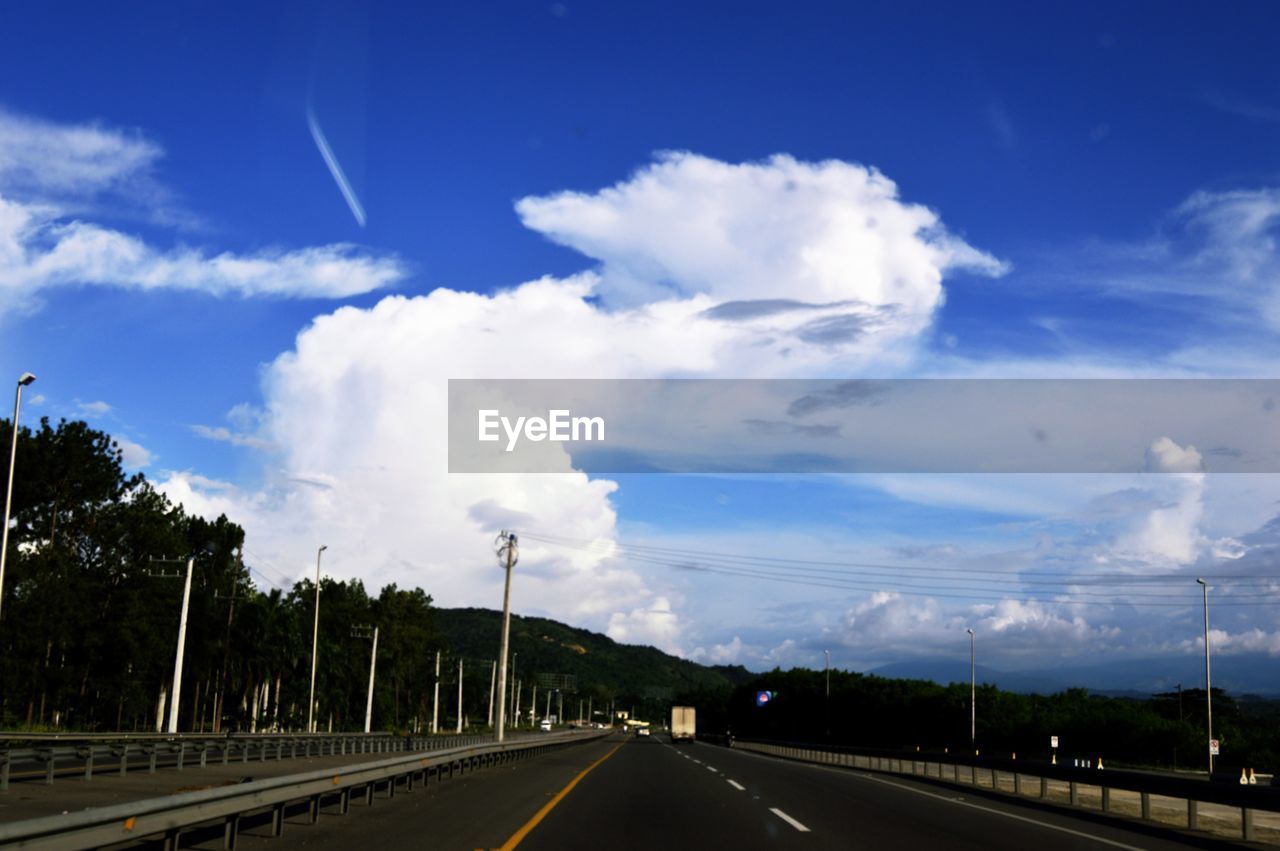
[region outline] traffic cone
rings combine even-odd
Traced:
[[[1100,756],[1097,761],[1096,769],[1101,770],[1104,768],[1102,759]]]
[[[1249,785],[1256,785],[1257,784],[1255,773],[1253,768],[1250,768],[1249,771],[1248,781]]]
[[[1241,776],[1239,782],[1240,785],[1248,785],[1248,780],[1247,773],[1246,769],[1242,768]]]

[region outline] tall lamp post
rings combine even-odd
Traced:
[[[311,665],[310,690],[308,708],[308,722],[307,729],[308,733],[314,733],[315,684],[317,665],[318,635],[318,621],[320,598],[320,575],[321,555],[327,549],[327,545],[323,545],[318,548],[316,566],[316,581],[313,635],[313,645]]]
[[[1202,586],[1204,606],[1204,631],[1205,665],[1208,734],[1209,741],[1208,748],[1208,763],[1210,777],[1213,771],[1213,747],[1212,706],[1210,668],[1210,644],[1208,600],[1207,595],[1209,587],[1203,578],[1197,578],[1196,582]]]
[[[18,425],[20,412],[22,388],[32,383],[36,379],[35,375],[29,372],[24,372],[17,381],[15,396],[14,414],[12,422],[12,435],[11,450],[4,510],[2,540],[0,540],[0,603],[2,603],[4,573],[8,539],[12,492],[15,472],[16,452],[19,432]]]
[[[505,567],[505,576],[502,629],[499,656],[497,714],[495,729],[496,741],[500,742],[504,741],[507,670],[507,661],[509,642],[510,600],[512,570],[518,559],[518,547],[516,533],[504,531],[500,533],[495,541],[495,552],[499,561]]]
[[[976,745],[976,680],[975,657],[975,633],[971,628],[967,628],[966,631],[970,637],[971,654],[971,745]]]

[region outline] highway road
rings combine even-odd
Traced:
[[[705,744],[672,746],[665,738],[640,739],[618,736],[468,775],[365,807],[353,805],[350,816],[338,816],[327,806],[319,825],[310,826],[301,810],[289,819],[282,839],[267,839],[265,826],[251,826],[240,836],[242,849],[456,848],[461,849],[677,849],[697,847],[839,849],[861,848],[1056,849],[1099,848],[1156,849],[1226,847],[1216,841],[980,793],[894,777],[788,762]],[[212,834],[196,848],[221,847]]]

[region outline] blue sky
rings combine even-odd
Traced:
[[[1263,571],[1269,539],[1258,536],[1280,494],[1273,477],[1170,477],[1123,482],[1074,478],[789,480],[632,476],[594,483],[447,482],[437,459],[442,382],[449,377],[728,375],[1272,376],[1278,351],[1280,72],[1272,44],[1280,16],[1274,4],[1081,3],[1029,10],[1025,4],[537,4],[28,4],[8,10],[0,36],[0,201],[0,366],[37,373],[26,415],[83,416],[130,443],[132,461],[195,511],[227,510],[250,529],[250,549],[275,582],[301,575],[321,537],[331,544],[334,574],[425,586],[443,605],[494,603],[495,576],[459,578],[499,523],[621,544],[613,559],[531,546],[527,608],[708,660],[815,665],[825,645],[847,666],[952,652],[947,636],[970,621],[1006,637],[1011,665],[1039,647],[1194,655],[1194,612],[1174,612],[1152,629],[1121,607],[1083,612],[1011,584],[987,603],[826,591],[689,576],[627,557],[629,545],[915,563],[930,546],[958,571],[986,559],[1026,572],[1048,564],[1178,573],[1219,568],[1224,551]],[[876,307],[880,331],[835,345],[769,349],[773,337],[803,330],[713,327],[689,317],[719,302],[773,298],[829,303],[833,292]],[[871,269],[833,243],[807,239],[845,213],[902,223],[925,207],[937,221],[890,244],[867,230],[866,251],[890,258]],[[1225,646],[1280,653],[1280,625],[1263,611],[1241,611]],[[313,113],[368,219],[357,222],[307,125]],[[723,219],[751,238],[704,252],[693,235]],[[888,198],[869,199],[863,166],[893,182]],[[803,200],[770,199],[780,175],[807,188]],[[867,280],[908,280],[905,302]],[[511,289],[548,275],[549,290]]]

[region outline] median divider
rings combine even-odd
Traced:
[[[1187,829],[1201,829],[1199,804],[1218,804],[1239,810],[1239,835],[1248,842],[1257,839],[1254,823],[1254,811],[1280,812],[1280,789],[1275,786],[1230,784],[1137,771],[1067,766],[1034,761],[908,751],[858,749],[805,743],[734,739],[729,747],[792,760],[868,771],[912,776],[949,785],[969,786],[1019,797],[1048,798],[1050,781],[1066,785],[1069,805],[1081,807],[1081,788],[1091,787],[1099,790],[1100,806],[1095,810],[1115,816],[1111,792],[1118,790],[1138,793],[1140,820],[1152,822],[1152,796],[1185,801]]]
[[[397,786],[412,792],[416,782],[426,784],[434,776],[437,781],[493,764],[523,758],[551,749],[600,739],[613,731],[593,731],[528,735],[503,743],[489,742],[438,750],[413,752],[386,759],[174,795],[0,825],[0,845],[54,849],[83,849],[162,835],[166,849],[178,849],[182,832],[198,826],[223,826],[223,848],[235,849],[241,819],[250,814],[270,812],[272,834],[279,837],[284,831],[286,806],[307,803],[311,824],[317,821],[325,799],[338,804],[340,814],[348,813],[353,792],[362,792],[365,804],[372,805],[380,788],[388,798],[395,797]]]

